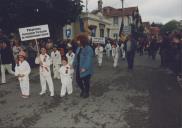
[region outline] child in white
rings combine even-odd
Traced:
[[[72,83],[73,79],[72,81],[72,76],[74,71],[72,67],[68,64],[68,61],[66,57],[65,56],[62,60],[63,67],[62,65],[60,69],[60,71],[59,69],[61,80],[62,85],[61,89],[61,93],[60,96],[63,97],[67,94],[66,93],[67,91],[68,95],[72,94],[73,90]]]
[[[102,66],[103,53],[104,49],[103,48],[99,43],[95,50],[95,53],[97,57],[99,66]]]
[[[61,60],[61,55],[59,51],[57,50],[56,46],[54,46],[53,51],[51,53],[51,57],[53,65],[53,67],[54,79],[60,79],[59,68],[60,70]]]
[[[46,83],[48,83],[48,85],[50,92],[50,96],[54,96],[54,88],[52,79],[51,74],[50,66],[51,64],[51,60],[49,56],[49,55],[46,54],[46,50],[45,48],[41,48],[41,54],[37,57],[36,58],[35,63],[40,65],[40,79],[41,85],[42,91],[41,89],[40,95],[42,95],[46,93]]]
[[[68,50],[68,54],[67,52],[66,56],[68,60],[68,64],[71,66],[73,66],[73,62],[75,57],[75,55],[72,50],[72,48],[69,48]]]
[[[124,60],[126,56],[125,48],[123,47],[125,47],[124,43],[121,43],[121,46],[122,58]]]
[[[22,91],[22,97],[24,98],[28,98],[29,96],[29,75],[31,71],[30,67],[28,63],[25,59],[26,55],[25,52],[21,51],[18,56],[18,60],[16,65],[15,68],[15,76],[17,76],[20,83],[21,93]]]
[[[113,44],[112,47],[112,55],[114,62],[113,66],[115,69],[118,65],[119,55],[119,46],[118,46],[115,44]]]
[[[105,47],[107,57],[110,58],[110,55],[112,48],[110,43],[107,43]]]

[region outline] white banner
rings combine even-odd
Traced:
[[[37,39],[50,37],[49,29],[48,25],[41,25],[39,26],[35,26],[23,28],[19,28],[20,38],[21,36],[21,41],[24,41]]]
[[[92,37],[92,43],[94,43],[105,44],[105,38],[101,37]]]

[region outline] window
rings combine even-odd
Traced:
[[[100,29],[100,37],[104,37],[104,29]]]
[[[113,25],[118,25],[119,21],[118,22],[118,17],[113,17]]]
[[[118,34],[116,33],[113,34],[114,39],[118,39]]]

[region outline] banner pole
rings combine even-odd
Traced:
[[[37,39],[35,39],[37,50],[39,56],[40,53],[38,43]]]

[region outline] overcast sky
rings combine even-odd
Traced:
[[[138,6],[139,8],[139,10],[143,20],[144,21],[154,22],[165,23],[173,19],[178,20],[182,20],[182,0],[124,0],[124,6],[127,7],[134,6]],[[111,6],[117,8],[121,8],[121,0],[103,0],[103,6]],[[97,1],[99,0],[88,0],[88,7],[89,11],[94,10],[92,9],[97,9]],[[83,1],[85,5],[86,0],[83,0]],[[85,12],[85,7],[84,10]]]

